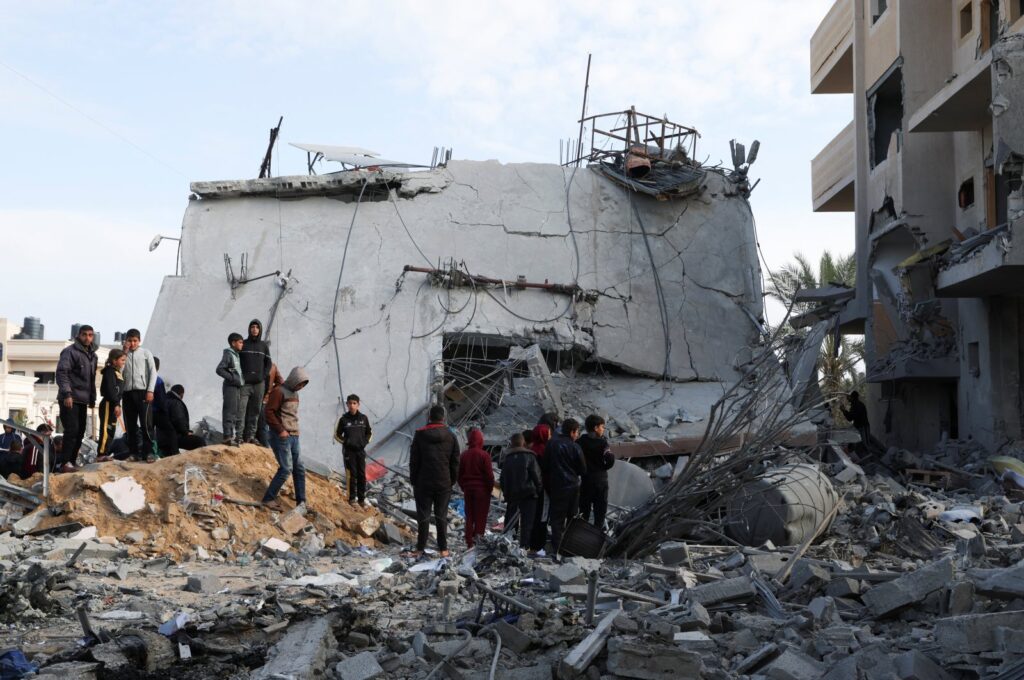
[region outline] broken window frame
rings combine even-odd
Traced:
[[[961,5],[957,13],[957,24],[958,40],[962,43],[970,39],[974,31],[974,0],[968,0],[965,4]]]
[[[904,119],[906,112],[904,105],[904,86],[902,76],[903,57],[899,57],[892,64],[865,94],[867,101],[867,117],[870,169],[874,169],[888,158],[888,150],[893,133],[897,135],[897,153],[902,149]],[[898,100],[898,117],[896,126],[888,125],[885,132],[879,133],[878,126],[880,95],[892,95],[897,94]],[[890,91],[898,87],[898,94]],[[884,98],[881,103],[888,102]],[[883,137],[879,138],[880,133]]]

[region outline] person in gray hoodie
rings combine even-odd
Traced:
[[[244,339],[239,333],[231,333],[228,338],[228,347],[224,349],[222,358],[216,369],[216,374],[223,379],[222,393],[223,399],[222,414],[223,436],[225,445],[233,446],[239,443],[242,416],[239,398],[243,382],[243,377],[240,359],[240,353]]]
[[[292,369],[284,383],[271,391],[265,407],[265,416],[270,429],[270,442],[279,466],[262,499],[262,503],[273,509],[281,509],[275,499],[290,474],[293,478],[296,508],[304,512],[306,499],[305,488],[305,470],[300,457],[299,434],[299,399],[298,392],[308,384],[309,379],[304,367],[298,366]]]
[[[122,396],[122,413],[125,425],[130,457],[144,460],[153,453],[152,406],[156,389],[158,373],[153,354],[148,350],[141,347],[141,333],[135,328],[127,330],[124,342],[127,359],[122,373],[124,380],[124,390]],[[139,429],[142,433],[142,453],[139,449]]]

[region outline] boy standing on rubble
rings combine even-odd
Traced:
[[[586,473],[583,477],[580,488],[580,512],[583,518],[599,529],[603,529],[607,509],[609,488],[608,477],[608,470],[614,466],[615,459],[605,435],[606,421],[599,415],[591,414],[585,420],[585,433],[576,441],[583,452],[586,465]]]
[[[240,393],[240,409],[244,420],[241,426],[243,430],[241,434],[244,442],[255,443],[260,409],[267,386],[272,364],[268,345],[262,338],[262,324],[259,319],[253,319],[249,326],[249,335],[244,341],[240,355],[243,378],[243,384]]]
[[[243,337],[237,333],[231,333],[228,337],[228,347],[223,351],[222,358],[216,369],[216,374],[223,379],[222,392],[223,401],[222,412],[223,442],[229,446],[236,446],[239,442],[239,421],[241,416],[239,396],[243,383],[243,377],[240,358],[240,352],[243,345]]]
[[[335,440],[343,445],[343,462],[346,472],[347,501],[351,504],[365,505],[366,487],[366,456],[365,447],[372,439],[372,430],[368,418],[359,411],[360,399],[357,394],[351,394],[346,397],[347,411],[338,419],[335,432]]]
[[[275,503],[277,495],[290,474],[293,479],[296,508],[301,513],[305,511],[306,496],[305,491],[305,470],[300,457],[299,434],[299,399],[298,392],[308,384],[309,379],[304,367],[296,366],[291,371],[283,384],[273,389],[267,401],[265,414],[270,430],[270,442],[279,466],[264,495],[262,503],[272,509],[280,509]]]
[[[510,438],[510,449],[506,452],[501,472],[500,484],[506,503],[506,532],[515,515],[518,515],[519,529],[519,543],[524,550],[529,548],[533,530],[538,498],[543,497],[543,487],[540,467],[537,456],[526,445],[524,434],[518,433]]]
[[[483,447],[484,439],[481,429],[473,428],[468,432],[468,448],[461,454],[458,471],[458,483],[464,495],[465,507],[465,537],[467,548],[473,548],[476,537],[484,535],[489,514],[494,478],[491,456]]]
[[[410,478],[414,491],[418,528],[416,550],[407,555],[416,558],[420,557],[425,549],[429,535],[429,520],[432,512],[437,535],[437,543],[441,557],[448,557],[447,534],[447,512],[452,490],[458,474],[459,460],[459,443],[445,422],[445,410],[443,406],[436,405],[431,407],[428,415],[429,423],[416,431],[410,449]]]
[[[127,331],[124,342],[127,359],[122,373],[124,378],[124,391],[122,395],[122,412],[125,423],[127,444],[131,458],[143,459],[153,451],[152,420],[151,408],[157,383],[157,369],[153,355],[149,350],[141,347],[141,333],[133,328]],[[141,456],[139,449],[139,435],[141,425],[142,447],[146,454]]]
[[[547,444],[542,461],[546,485],[550,499],[549,508],[549,520],[553,550],[555,554],[559,553],[562,536],[567,523],[577,514],[579,503],[579,491],[582,477],[586,475],[587,470],[582,451],[576,441],[579,436],[579,423],[570,417],[563,421],[561,434]]]

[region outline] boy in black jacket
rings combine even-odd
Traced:
[[[583,477],[580,488],[580,512],[583,518],[599,529],[603,528],[607,509],[609,488],[607,471],[613,467],[615,460],[605,435],[605,420],[600,416],[591,413],[585,420],[586,433],[576,440],[583,452],[586,465],[586,473]]]
[[[228,338],[229,347],[224,350],[221,360],[216,369],[216,374],[223,379],[222,393],[223,397],[222,422],[224,443],[230,446],[238,445],[241,426],[239,421],[242,417],[240,402],[240,394],[243,383],[243,376],[239,354],[243,345],[243,337],[237,333],[231,333]]]
[[[550,500],[549,511],[549,521],[553,552],[557,554],[564,530],[568,523],[577,513],[579,505],[579,493],[581,478],[587,474],[587,468],[582,451],[576,441],[579,437],[579,423],[573,419],[568,418],[563,421],[561,434],[547,443],[542,461],[545,482]]]
[[[343,447],[343,461],[346,472],[347,501],[351,504],[358,502],[361,506],[365,505],[366,485],[366,456],[365,447],[372,439],[372,430],[368,418],[359,411],[360,399],[357,394],[349,394],[346,399],[347,410],[339,419],[336,426],[335,438]]]
[[[243,420],[240,426],[243,442],[256,443],[256,433],[260,411],[264,403],[264,397],[272,364],[268,343],[264,341],[262,334],[262,323],[258,318],[250,321],[248,337],[244,340],[240,353],[240,358],[243,380],[239,398],[239,405]]]
[[[538,500],[543,494],[542,472],[536,456],[532,450],[526,447],[523,434],[517,433],[511,437],[509,450],[505,452],[500,479],[500,486],[506,501],[506,532],[510,522],[518,514],[520,546],[528,550],[533,529]]]

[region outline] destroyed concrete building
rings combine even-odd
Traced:
[[[836,0],[811,39],[811,92],[853,94],[853,119],[812,161],[813,210],[855,213],[857,280],[855,295],[839,317],[842,333],[866,334],[868,398],[874,435],[889,445],[927,451],[944,438],[971,438],[992,450],[1024,436],[1024,398],[1020,373],[1024,350],[1024,249],[1017,240],[1024,227],[1024,195],[1021,190],[1024,118],[1024,20],[1021,3],[1008,0]]]
[[[632,111],[611,115],[609,122],[628,120],[644,170],[624,169],[625,155],[599,151],[564,166],[538,163],[502,164],[495,161],[452,161],[416,172],[383,165],[328,174],[194,183],[181,227],[181,274],[164,280],[144,341],[161,359],[165,380],[187,386],[192,414],[216,417],[220,412],[220,383],[213,370],[229,331],[244,332],[253,317],[263,321],[276,363],[286,372],[292,365],[305,365],[312,378],[303,395],[305,455],[337,468],[340,464],[331,431],[348,392],[357,392],[383,446],[375,454],[396,461],[409,441],[389,434],[421,424],[426,407],[435,400],[448,404],[457,424],[480,423],[496,444],[508,434],[487,418],[516,394],[518,380],[549,374],[599,374],[633,381],[621,395],[667,394],[657,379],[693,385],[676,385],[665,426],[675,424],[681,406],[700,418],[733,380],[759,337],[762,320],[762,293],[744,156],[734,169],[704,167],[692,160],[696,131]],[[603,412],[625,422],[635,400],[618,407],[607,384],[592,394]],[[563,411],[558,399],[540,398],[533,382],[527,399],[543,410]],[[533,427],[531,421],[504,418],[509,428]]]

